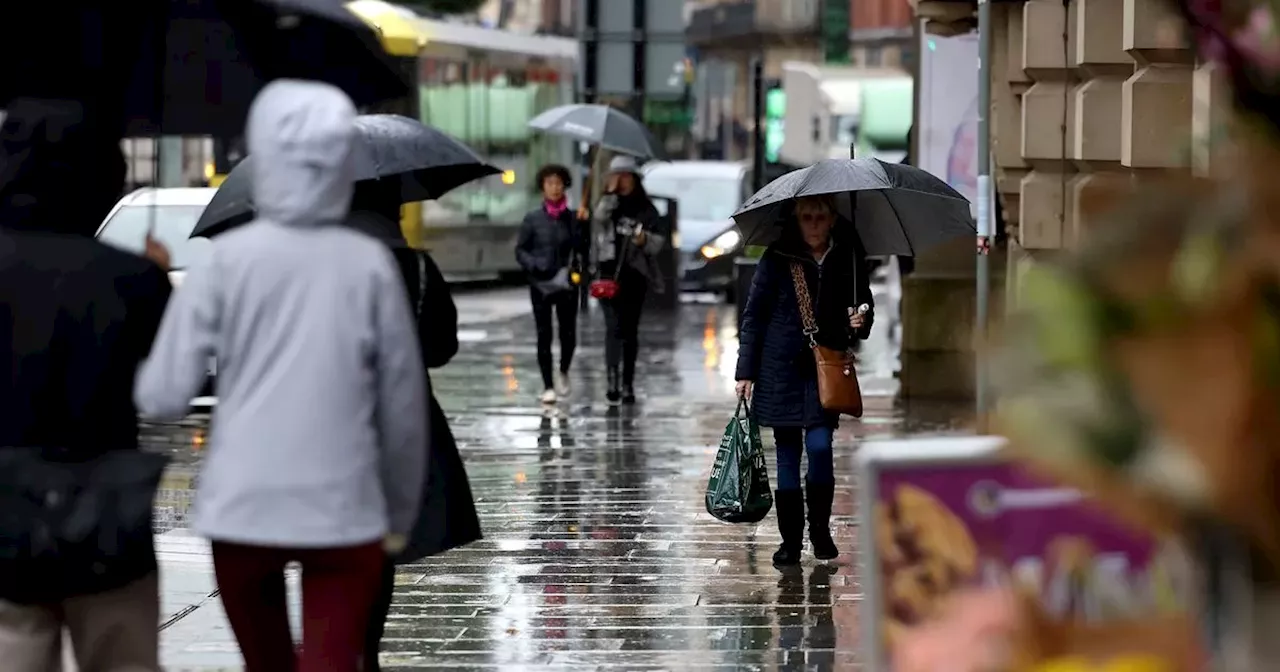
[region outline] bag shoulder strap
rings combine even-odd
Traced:
[[[421,318],[427,285],[425,253],[421,251],[417,251],[416,258],[417,258],[419,278],[419,294],[417,298],[415,313],[415,317]]]
[[[628,254],[632,245],[630,240],[623,238],[621,245],[621,250],[616,256],[615,269],[613,275],[613,281],[618,281],[624,266],[628,260]]]
[[[811,347],[816,346],[815,336],[818,331],[812,303],[802,265],[798,262],[793,261],[790,265],[790,270],[798,301],[798,306],[802,320],[803,332],[808,338]]]

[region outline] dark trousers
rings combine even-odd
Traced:
[[[602,301],[606,323],[606,363],[611,368],[622,367],[622,380],[625,385],[631,385],[634,380],[639,341],[638,335],[641,316],[647,292],[647,284],[634,280],[630,282],[621,282],[617,293],[613,299]]]
[[[380,642],[385,632],[386,622],[393,597],[395,582],[395,574],[396,566],[391,559],[387,558],[385,562],[381,580],[371,613],[367,630],[365,646],[365,663],[364,672],[377,672],[381,669],[378,660]]]
[[[777,491],[797,491],[801,489],[801,453],[806,454],[808,459],[807,479],[811,483],[823,485],[834,483],[833,454],[833,433],[835,428],[830,426],[818,426],[802,430],[797,427],[778,427],[773,430],[776,448],[777,466]]]
[[[576,346],[576,322],[578,311],[578,291],[565,291],[545,295],[535,287],[531,287],[530,291],[537,336],[537,357],[545,388],[549,389],[554,386],[552,349],[553,333],[552,314],[554,310],[558,323],[560,342],[560,372],[568,373]]]
[[[316,549],[273,548],[214,542],[212,546],[215,572],[224,608],[249,672],[358,672],[362,665],[370,612],[382,577],[386,557],[380,543],[338,548]],[[301,650],[295,651],[288,620],[284,572],[286,564],[295,561],[302,565],[303,636]]]

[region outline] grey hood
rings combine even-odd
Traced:
[[[352,155],[356,132],[355,125],[356,109],[346,94],[336,87],[318,82],[285,79],[272,82],[261,91],[250,108],[246,136],[248,151],[254,156],[251,192],[260,219],[292,226],[312,226],[338,223],[347,215],[354,189],[355,173]]]

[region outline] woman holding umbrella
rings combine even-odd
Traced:
[[[608,383],[607,400],[610,405],[635,403],[634,379],[638,348],[638,331],[644,303],[649,290],[660,293],[666,290],[655,259],[668,235],[661,217],[643,188],[635,159],[628,156],[615,156],[610,163],[606,192],[597,206],[593,219],[593,243],[598,275],[606,283],[612,282],[611,291],[596,292],[604,308],[607,328],[606,353]]]
[[[759,424],[774,427],[778,461],[777,511],[783,542],[773,560],[778,566],[798,563],[805,517],[799,471],[801,445],[809,456],[807,483],[811,543],[818,559],[834,559],[838,554],[828,528],[833,498],[831,439],[839,415],[826,411],[820,402],[816,362],[810,346],[823,346],[840,351],[869,335],[873,318],[867,255],[914,255],[944,241],[976,234],[968,202],[950,186],[923,170],[873,159],[829,159],[779,177],[748,199],[733,217],[747,239],[756,241],[758,233],[773,230],[783,234],[759,261],[742,317],[737,368],[738,394],[745,398],[754,396],[754,410]],[[804,328],[810,317],[816,330]]]
[[[782,543],[772,559],[776,566],[796,565],[800,560],[805,519],[805,503],[800,480],[801,452],[808,454],[808,469],[805,480],[808,499],[809,536],[815,556],[822,561],[836,558],[839,554],[828,528],[834,493],[832,443],[839,416],[826,411],[819,402],[816,362],[810,352],[810,335],[805,331],[803,314],[811,311],[818,330],[811,336],[818,344],[844,352],[854,340],[868,338],[873,321],[872,302],[864,248],[853,225],[838,216],[833,196],[800,197],[779,241],[770,246],[759,262],[742,316],[736,374],[738,396],[752,400],[756,421],[774,430],[777,459],[776,507]]]
[[[366,635],[364,672],[379,672],[378,654],[394,592],[396,565],[419,560],[481,539],[481,531],[467,474],[446,416],[428,386],[428,407],[422,410],[428,416],[428,461],[421,508],[403,551],[386,559],[380,587],[372,610]],[[424,369],[438,368],[447,364],[458,351],[457,310],[448,286],[435,262],[426,251],[411,248],[402,233],[398,222],[403,190],[401,176],[390,176],[386,179],[358,181],[346,224],[379,240],[389,247],[399,269],[415,321]]]

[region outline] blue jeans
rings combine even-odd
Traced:
[[[802,430],[796,427],[780,427],[773,430],[776,448],[777,466],[777,490],[782,491],[801,490],[800,468],[802,447],[808,458],[807,478],[811,483],[822,484],[829,484],[834,482],[832,446],[834,427],[818,426]]]

